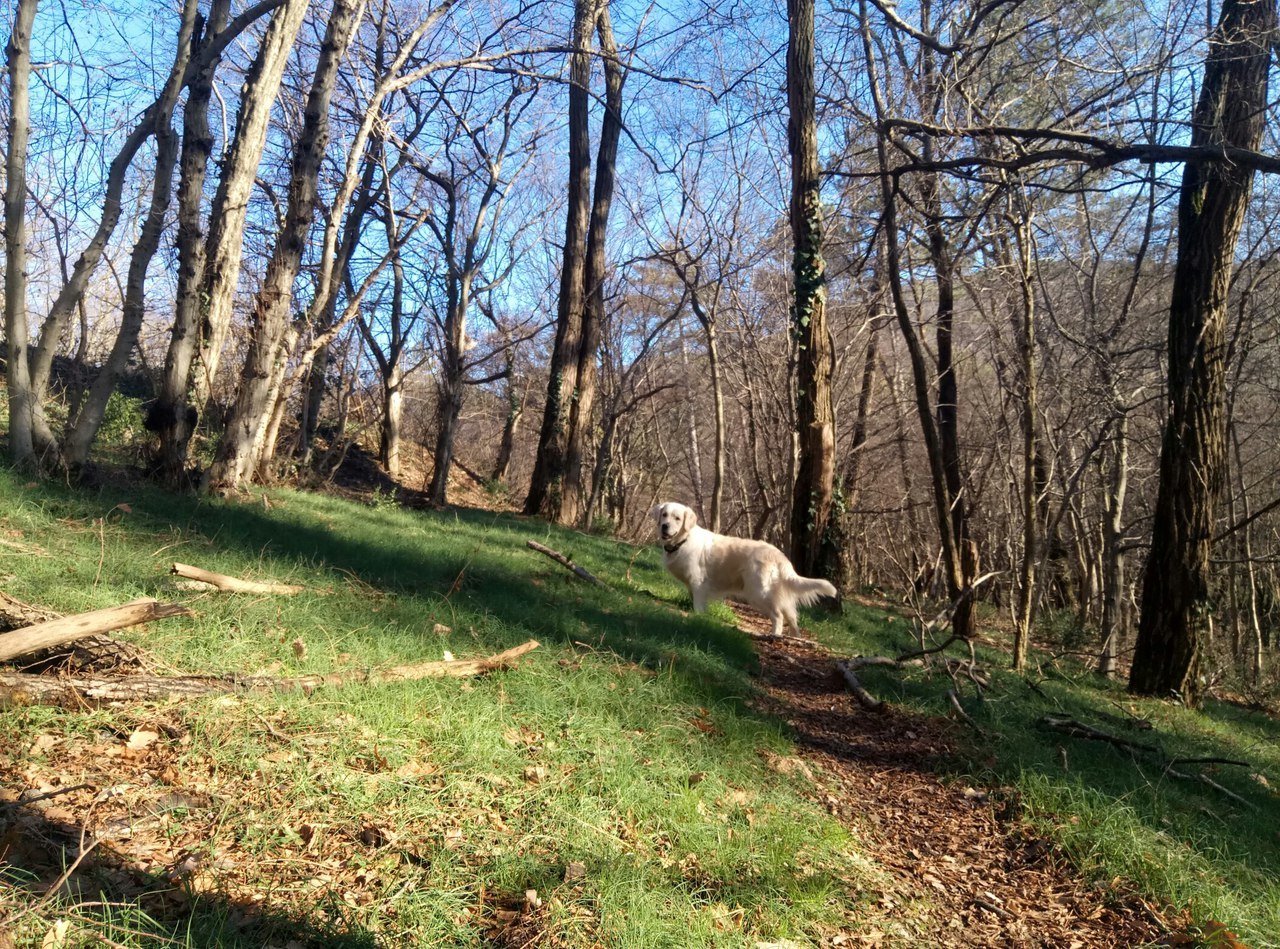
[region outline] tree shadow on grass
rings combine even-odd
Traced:
[[[49,919],[68,921],[71,925],[63,944],[77,944],[87,930],[96,938],[134,942],[141,939],[202,949],[221,947],[260,947],[268,945],[346,949],[371,949],[379,944],[375,934],[359,927],[335,925],[318,913],[312,916],[275,909],[264,902],[232,899],[216,893],[195,891],[190,870],[181,866],[158,872],[145,870],[113,849],[110,839],[95,840],[83,825],[47,814],[35,803],[0,802],[0,891],[8,890],[0,901],[0,934],[20,939],[25,928],[33,938],[30,944],[38,944]]]

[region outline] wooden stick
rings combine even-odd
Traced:
[[[526,541],[528,547],[549,557],[570,570],[580,578],[596,585],[603,586],[608,586],[582,567],[573,563],[568,557],[533,540]]]
[[[191,611],[183,605],[162,603],[153,599],[139,599],[126,604],[35,624],[0,635],[0,661],[5,661],[47,648],[63,644],[95,634],[107,632],[162,618],[181,615],[190,615]]]
[[[174,562],[171,568],[171,574],[209,584],[224,592],[292,595],[303,592],[305,587],[296,585],[244,580],[204,570],[190,565]]]
[[[517,659],[539,647],[538,641],[532,640],[484,659],[456,661],[435,661],[386,669],[282,678],[266,676],[94,677],[58,677],[0,672],[0,708],[18,705],[47,705],[79,707],[85,703],[93,704],[166,700],[181,700],[221,694],[302,691],[307,694],[319,688],[443,677],[471,677],[513,667]]]
[[[837,669],[841,674],[848,688],[860,704],[870,711],[879,711],[883,710],[884,703],[875,697],[863,686],[848,662],[838,661],[836,665]]]

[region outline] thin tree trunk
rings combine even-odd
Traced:
[[[1023,464],[1022,498],[1023,510],[1023,547],[1019,575],[1019,582],[1012,664],[1016,671],[1022,671],[1026,664],[1033,620],[1036,572],[1040,551],[1037,461],[1036,418],[1038,412],[1037,391],[1035,303],[1032,282],[1031,216],[1026,212],[1017,223],[1016,234],[1018,245],[1018,271],[1021,296],[1022,325],[1021,330],[1022,365],[1021,369],[1023,396],[1022,404]]]
[[[26,165],[30,130],[30,38],[38,0],[19,0],[15,9],[13,25],[6,52],[10,84],[10,118],[6,161],[5,228],[6,261],[5,286],[6,373],[8,390],[10,456],[17,465],[30,466],[36,463],[34,444],[34,417],[35,407],[28,362],[29,336],[27,297],[26,203],[27,191]]]
[[[1252,189],[1253,170],[1225,162],[1186,163],[1180,197],[1178,254],[1171,293],[1168,348],[1168,410],[1160,461],[1160,483],[1145,577],[1137,644],[1128,688],[1137,694],[1176,695],[1189,704],[1198,703],[1200,658],[1209,627],[1209,568],[1216,507],[1225,475],[1225,339],[1226,305],[1237,240]],[[1276,33],[1276,0],[1224,0],[1206,63],[1204,79],[1192,124],[1191,146],[1258,149],[1265,125],[1269,60]]]
[[[792,559],[800,574],[839,579],[830,529],[835,467],[834,411],[830,384],[834,359],[827,323],[825,262],[823,256],[823,220],[821,202],[821,174],[817,145],[813,0],[788,0],[789,36],[787,57],[788,141],[792,164],[790,207],[793,248],[794,301],[792,319],[797,346],[796,425],[799,452],[793,492],[790,531]]]
[[[120,327],[111,351],[74,418],[65,440],[64,459],[69,468],[78,468],[87,462],[91,446],[101,426],[109,398],[137,343],[145,315],[147,272],[158,249],[172,193],[172,178],[179,151],[177,135],[172,127],[172,117],[187,69],[198,23],[198,6],[196,0],[186,0],[177,45],[177,51],[169,82],[155,109],[153,133],[157,141],[157,155],[150,207],[131,255]]]
[[[1101,628],[1102,644],[1099,655],[1098,672],[1108,678],[1116,676],[1118,655],[1124,631],[1125,553],[1122,542],[1123,516],[1128,484],[1128,411],[1123,411],[1117,421],[1114,439],[1114,457],[1105,494],[1103,532],[1103,604]]]

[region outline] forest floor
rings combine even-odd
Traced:
[[[859,704],[834,669],[837,656],[901,653],[914,636],[899,603],[857,599],[838,617],[809,614],[812,640],[768,640],[764,619],[745,609],[690,616],[684,590],[663,572],[653,547],[568,531],[516,515],[475,478],[462,485],[469,506],[427,510],[414,474],[397,484],[350,470],[325,495],[278,490],[226,502],[175,497],[128,480],[75,490],[0,476],[0,581],[13,596],[68,613],[147,595],[185,598],[198,614],[130,633],[117,675],[188,673],[337,674],[438,658],[443,648],[481,657],[535,636],[543,645],[511,673],[478,679],[108,707],[0,709],[0,947],[111,944],[141,947],[475,945],[566,947],[1029,947],[1244,946],[1214,919],[1224,919],[1256,949],[1275,947],[1280,831],[1274,826],[1280,725],[1270,711],[1222,701],[1195,713],[1169,702],[1131,701],[1119,688],[1042,649],[1027,676],[1008,673],[1004,632],[986,621],[978,656],[992,684],[986,696],[962,695],[963,716],[946,703],[943,668],[865,672],[864,683],[886,702],[875,712]],[[309,589],[298,597],[193,595],[166,576],[174,556],[236,576],[291,580]],[[1087,721],[1123,737],[1126,747],[1045,732],[1046,713]],[[528,538],[548,542],[607,582],[591,587],[525,546]],[[1171,765],[1199,761],[1188,781]]]
[[[1142,898],[1116,889],[1103,890],[1087,884],[1055,845],[1029,831],[1010,796],[953,779],[946,760],[962,726],[947,719],[923,716],[887,703],[874,713],[862,708],[833,672],[834,656],[818,643],[757,638],[767,696],[757,707],[788,722],[801,757],[810,763],[814,799],[830,813],[854,829],[869,849],[866,855],[893,874],[900,903],[918,903],[920,893],[928,894],[930,907],[922,934],[931,946],[1048,946],[1084,949],[1152,944],[1191,945],[1197,940],[1176,934],[1179,927]],[[757,637],[768,630],[768,621],[748,610],[739,610],[740,627]],[[891,908],[895,897],[890,890],[880,897]]]

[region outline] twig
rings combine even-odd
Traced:
[[[956,689],[952,687],[947,694],[948,698],[953,708],[967,724],[980,734],[984,733],[983,729],[971,718],[961,705],[959,699]]]
[[[527,540],[526,546],[545,555],[570,570],[578,577],[591,583],[602,587],[607,585],[582,567],[572,562],[568,557],[533,540]]]
[[[28,797],[19,797],[17,803],[21,805],[28,805],[80,790],[88,789],[94,786],[90,784],[79,784],[77,785],[60,788]]]

